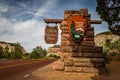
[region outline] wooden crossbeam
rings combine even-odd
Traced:
[[[88,22],[91,24],[101,24],[102,22],[102,20],[92,20]]]
[[[63,19],[44,19],[44,22],[47,23],[61,23]]]
[[[63,20],[64,19],[44,19],[45,23],[61,23]],[[102,22],[102,20],[92,20],[87,22],[91,23],[89,24],[101,24]]]

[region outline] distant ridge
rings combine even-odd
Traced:
[[[11,44],[9,45],[13,46],[18,43],[12,43],[1,41],[0,42],[0,43],[7,44]]]
[[[10,51],[14,50],[14,46],[18,43],[13,43],[2,41],[0,41],[0,46],[4,48],[7,47],[9,48],[9,52],[12,52]],[[27,53],[26,52],[24,48],[25,47],[23,47],[20,45],[22,49],[23,53]]]
[[[112,32],[108,31],[104,31],[106,32],[102,32],[95,35],[97,36],[98,35],[113,35]]]

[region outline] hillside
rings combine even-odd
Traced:
[[[110,32],[104,32],[97,34],[94,39],[95,41],[96,46],[103,46],[105,44],[106,40],[109,40],[107,39],[111,40],[111,44],[112,43],[119,40],[120,38],[120,36],[115,35]]]
[[[106,68],[107,72],[106,73],[101,75],[98,77],[94,77],[93,80],[119,80],[120,78],[119,74],[120,76],[120,70],[119,72],[120,66],[120,36],[114,35],[110,32],[103,32],[98,34],[97,34],[94,39],[95,41],[96,46],[102,46],[103,48],[103,50],[106,54],[106,58],[108,62],[107,64],[106,62]]]
[[[14,46],[18,43],[12,43],[4,42],[0,41],[0,45],[3,49],[7,47],[9,48],[9,52],[12,52],[10,51],[14,50]],[[26,53],[25,49],[21,46],[23,54],[24,53]]]

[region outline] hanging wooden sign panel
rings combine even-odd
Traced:
[[[56,26],[46,26],[45,31],[45,35],[44,39],[45,37],[45,42],[48,44],[56,44],[58,40],[58,27]]]

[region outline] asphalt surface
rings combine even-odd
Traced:
[[[48,65],[48,64],[53,62],[54,61],[56,60],[54,59],[50,59],[48,60],[1,60],[0,63],[0,80],[26,80],[24,79],[30,75],[30,74],[34,73],[34,71],[38,69],[44,67],[42,66]]]

